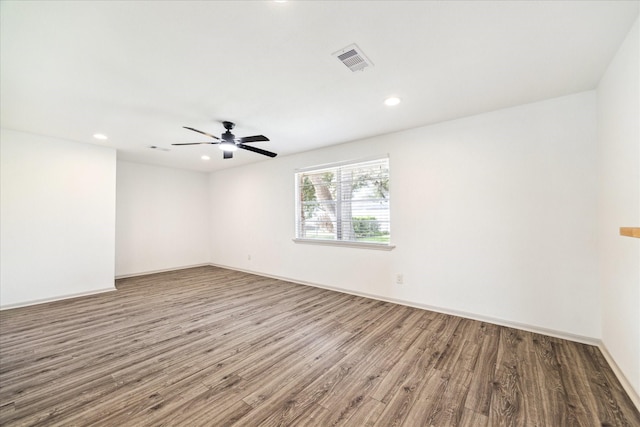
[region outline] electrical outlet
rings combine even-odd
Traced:
[[[397,275],[396,273],[396,284],[403,284],[404,280],[403,275],[402,273],[398,273]]]
[[[247,260],[250,261],[251,261],[251,255],[249,255],[251,254],[247,255]]]

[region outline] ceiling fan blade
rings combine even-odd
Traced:
[[[269,141],[269,139],[263,135],[256,135],[254,136],[250,136],[246,137],[238,138],[238,142],[241,143],[261,142],[262,141]]]
[[[267,156],[271,157],[275,157],[278,155],[275,153],[271,152],[243,144],[236,144],[239,148],[243,149],[257,153]]]
[[[219,144],[219,142],[198,142],[194,143],[175,143],[170,145],[193,145],[210,144]]]
[[[223,151],[223,159],[231,159],[233,156],[233,152],[229,151]]]
[[[213,138],[217,140],[220,140],[220,138],[202,131],[189,127],[183,126],[183,128],[193,131],[194,131],[207,136]]]

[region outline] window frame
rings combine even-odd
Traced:
[[[300,218],[303,202],[301,194],[300,181],[301,183],[300,174],[313,172],[332,171],[336,171],[340,168],[349,167],[357,167],[358,164],[368,163],[378,161],[382,162],[386,160],[387,172],[387,178],[390,179],[390,158],[388,154],[338,162],[318,165],[295,169],[294,172],[295,189],[294,234],[293,242],[307,244],[327,246],[334,246],[369,249],[390,251],[396,247],[391,242],[391,235],[389,234],[389,241],[384,243],[359,241],[355,240],[345,240],[339,239],[339,233],[336,229],[336,239],[330,239],[299,237],[301,229]],[[389,233],[391,232],[391,221],[390,190],[386,198],[389,204],[387,209],[388,219]],[[335,203],[338,207],[341,203],[342,197],[336,197]],[[342,215],[337,215],[335,226],[339,227],[339,222],[338,218]],[[353,203],[353,197],[348,200]]]

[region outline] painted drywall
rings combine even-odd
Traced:
[[[210,236],[208,175],[204,173],[147,165],[122,161],[117,161],[116,277],[171,269],[209,263],[209,240]]]
[[[600,312],[598,298],[596,232],[597,192],[596,96],[592,91],[285,157],[212,173],[210,178],[212,219],[212,263],[421,305],[524,324],[591,338],[600,337]],[[390,155],[392,242],[397,248],[389,252],[351,248],[294,244],[294,169],[377,155]],[[396,273],[404,274],[404,285],[393,283]]]
[[[115,191],[116,153],[114,149],[2,129],[0,135],[0,198],[0,260],[1,270],[0,301],[3,308],[46,300],[50,300],[114,289],[115,213]]]
[[[601,273],[602,341],[620,369],[635,390],[636,395],[640,395],[640,240],[618,235],[620,226],[640,227],[640,69],[639,25],[637,21],[605,73],[598,87],[598,126],[600,182],[599,201],[599,254]]]

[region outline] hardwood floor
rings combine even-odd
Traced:
[[[251,426],[293,425],[298,426],[640,426],[640,416],[596,347],[504,327],[213,267],[198,268],[118,280],[115,292],[0,312],[0,425],[61,426],[160,426],[164,425]]]

